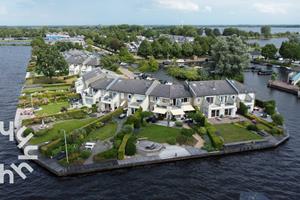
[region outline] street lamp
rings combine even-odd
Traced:
[[[64,134],[65,148],[65,150],[67,162],[69,165],[68,153],[67,144],[66,133],[64,129],[62,129],[62,130]]]

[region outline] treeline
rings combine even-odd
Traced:
[[[139,55],[146,58],[152,56],[156,58],[182,58],[182,57],[186,58],[190,57],[194,55],[196,56],[200,56],[209,54],[211,46],[212,45],[214,44],[215,38],[213,37],[208,37],[198,36],[193,43],[187,42],[180,44],[176,43],[172,43],[169,38],[163,37],[161,37],[157,39],[152,42],[145,40],[142,42],[138,50],[138,55]]]

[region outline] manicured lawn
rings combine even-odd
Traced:
[[[214,125],[216,128],[218,132],[223,138],[225,143],[238,142],[242,141],[257,140],[262,139],[262,137],[244,128],[242,128],[233,124],[223,124],[219,125]]]
[[[117,123],[113,122],[107,124],[103,127],[90,133],[86,140],[88,141],[105,140],[109,138],[113,137],[116,132],[117,128]]]
[[[144,127],[142,127],[139,132],[137,136],[140,138],[146,138],[149,140],[160,143],[167,143],[167,141],[173,138],[175,138],[179,135],[181,130],[176,128],[173,128],[162,126],[151,124]]]
[[[52,91],[65,90],[69,90],[70,88],[70,86],[56,86],[50,87],[51,86],[47,87],[43,87],[37,88],[26,89],[21,92],[24,93],[28,94],[37,92]]]
[[[66,107],[67,108],[69,107],[69,103],[67,102],[59,102],[55,103],[49,103],[48,105],[44,105],[40,107],[43,109],[37,112],[36,113],[37,116],[49,115],[59,113],[62,107]]]
[[[72,131],[81,127],[92,122],[93,121],[97,119],[93,118],[88,118],[86,119],[81,119],[77,120],[77,119],[63,121],[58,123],[54,124],[52,128],[47,130],[43,130],[40,132],[42,135],[38,137],[34,137],[31,141],[32,144],[39,144],[45,142],[50,141],[62,135],[60,135],[60,130],[63,129],[67,132],[65,133],[68,134],[72,132]]]

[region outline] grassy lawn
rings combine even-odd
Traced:
[[[58,123],[54,124],[52,128],[47,130],[43,130],[38,133],[41,133],[42,135],[38,137],[34,137],[31,141],[32,144],[39,144],[45,142],[50,141],[60,136],[60,130],[63,129],[67,132],[65,133],[68,134],[72,132],[72,131],[81,127],[92,122],[92,121],[97,120],[94,118],[89,118],[85,119],[81,119],[77,120],[77,119],[63,121]]]
[[[66,107],[67,108],[69,107],[69,103],[66,101],[64,102],[50,103],[47,105],[45,105],[41,106],[42,110],[36,112],[37,117],[38,116],[49,115],[59,113],[62,107]]]
[[[103,127],[90,133],[86,140],[88,141],[105,140],[109,138],[113,137],[116,132],[117,128],[117,123],[113,122],[107,124]]]
[[[140,138],[146,138],[149,140],[160,143],[167,143],[167,141],[171,138],[175,138],[179,135],[181,130],[180,129],[167,127],[151,124],[144,127],[142,127],[139,132],[137,136]]]
[[[50,87],[51,86],[47,87],[42,87],[36,88],[26,89],[21,92],[24,93],[29,94],[37,92],[52,91],[65,90],[69,90],[70,88],[70,86],[56,86]]]
[[[233,124],[223,124],[219,125],[214,125],[218,131],[219,133],[223,138],[225,143],[237,142],[244,141],[255,140],[262,139],[262,137],[244,128],[242,128]]]

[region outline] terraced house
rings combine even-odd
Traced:
[[[110,78],[98,76],[97,80],[92,82],[82,94],[83,98],[89,97],[93,100],[87,106],[91,106],[91,103],[97,104],[100,111],[105,112],[109,112],[114,110],[121,106],[128,108],[127,116],[133,114],[137,109],[141,108],[145,111],[150,111],[160,118],[173,118],[182,119],[189,112],[194,111],[196,107],[204,113],[208,118],[223,117],[235,117],[241,101],[247,106],[250,112],[254,110],[255,96],[255,92],[238,82],[230,80],[197,81],[189,82],[185,82],[181,84],[168,85],[162,84],[156,81],[116,78]],[[83,100],[83,104],[87,105],[87,100]]]

